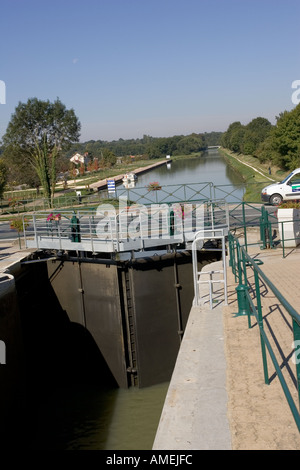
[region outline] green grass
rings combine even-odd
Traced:
[[[266,185],[272,184],[272,180],[279,181],[285,177],[289,173],[283,171],[279,168],[277,168],[272,165],[271,176],[268,171],[269,163],[261,164],[257,158],[250,155],[235,154],[226,149],[219,149],[220,154],[224,157],[230,166],[236,170],[247,184],[246,191],[244,195],[244,201],[249,202],[261,202],[261,191]],[[263,174],[259,173],[248,166],[246,164],[250,165]]]

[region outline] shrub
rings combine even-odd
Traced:
[[[300,209],[300,202],[298,201],[286,201],[288,202],[284,202],[277,208],[284,209]]]

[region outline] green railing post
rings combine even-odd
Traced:
[[[281,229],[282,237],[282,241],[281,239],[282,244],[282,248],[283,258],[285,258],[285,251],[284,236],[284,222],[281,222],[282,230]]]
[[[81,241],[80,230],[80,223],[75,213],[74,214],[71,219],[71,238],[72,242],[79,242]]]
[[[261,249],[266,249],[266,240],[265,223],[265,208],[263,205],[261,208],[260,226],[260,236],[262,243]]]
[[[261,347],[263,366],[265,383],[269,385],[268,371],[267,362],[266,349],[265,344],[262,333],[263,331],[263,320],[261,302],[260,289],[259,282],[259,278],[258,274],[256,270],[254,270],[255,281],[255,285],[257,301],[257,312],[258,324],[260,331],[260,335]]]
[[[229,253],[229,267],[231,267],[233,273],[233,239],[231,234],[229,231],[228,236]]]
[[[294,319],[293,320],[293,325],[294,343],[294,347],[296,351],[298,344],[300,347],[300,326],[298,322]],[[300,358],[298,359],[296,353],[295,355],[296,372],[297,380],[297,385],[298,395],[299,405],[300,403]]]

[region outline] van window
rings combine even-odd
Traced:
[[[281,181],[279,182],[282,184],[286,182],[293,174],[293,172],[292,172]]]
[[[289,183],[292,185],[296,184],[300,184],[300,174],[297,174],[295,175],[291,178]]]

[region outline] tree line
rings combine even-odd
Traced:
[[[202,134],[193,133],[187,136],[181,135],[177,135],[170,137],[153,137],[149,135],[144,135],[143,138],[131,139],[120,139],[111,141],[95,140],[85,141],[87,142],[73,144],[66,154],[67,159],[77,152],[83,154],[87,152],[93,158],[102,159],[104,151],[109,151],[117,157],[136,156],[143,156],[150,159],[157,158],[161,158],[170,155],[174,156],[179,155],[187,155],[205,150],[208,146],[215,145],[220,145],[221,132],[200,133]]]
[[[276,116],[276,124],[272,125],[268,120],[262,117],[258,117],[254,119],[246,125],[242,125],[241,122],[237,121],[230,124],[227,130],[221,137],[221,145],[226,148],[236,153],[240,153],[257,157],[261,163],[267,163],[276,165],[285,170],[291,170],[300,167],[300,103],[295,108],[290,111],[285,111]]]

